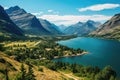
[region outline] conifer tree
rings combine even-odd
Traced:
[[[16,80],[26,80],[26,71],[23,64],[22,63],[20,70],[21,71],[19,75],[17,76]]]
[[[9,80],[8,74],[8,70],[6,66],[5,73],[5,80]]]
[[[35,80],[35,76],[32,68],[32,66],[29,62],[28,72],[26,78],[26,80]]]

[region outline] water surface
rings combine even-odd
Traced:
[[[84,50],[86,50],[90,53],[82,56],[67,57],[56,59],[53,60],[56,61],[60,61],[64,62],[75,63],[85,65],[97,66],[101,67],[101,68],[106,66],[107,65],[111,65],[116,72],[117,70],[117,72],[120,76],[120,42],[116,40],[107,40],[103,39],[91,38],[85,38],[77,37],[79,38],[69,39],[71,40],[60,41],[58,42],[59,44],[67,46],[75,49],[80,48]]]

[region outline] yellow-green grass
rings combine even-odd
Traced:
[[[21,41],[17,41],[15,42],[11,42],[3,43],[4,45],[4,47],[11,47],[9,46],[14,47],[25,47],[23,46],[30,47],[31,47],[37,42],[33,41],[24,41],[26,42]]]
[[[33,65],[33,67],[34,75],[35,75],[37,80],[43,80],[41,79],[48,80],[63,80],[63,78],[67,80],[69,80],[69,77],[66,76],[58,72],[54,71],[51,70],[43,66],[38,66],[40,67]],[[16,76],[19,72],[20,74],[20,68],[22,63],[19,62],[13,59],[9,58],[10,57],[4,54],[5,53],[0,52],[0,58],[3,58],[5,61],[10,63],[16,70],[17,71],[9,70],[9,78],[11,79],[15,79]],[[6,68],[6,64],[4,64],[0,62],[0,67],[1,69]],[[39,67],[43,68],[43,72],[39,71],[38,70]],[[4,76],[1,72],[0,74],[0,78],[3,78]],[[27,71],[28,68],[28,65],[24,64]]]

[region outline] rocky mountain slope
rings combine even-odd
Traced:
[[[99,22],[95,22],[91,20],[88,20],[88,21],[84,23],[80,22],[79,22],[75,24],[70,26],[64,30],[64,33],[69,34],[75,34],[79,36],[84,36],[97,29],[95,28],[97,27],[101,24]]]
[[[63,32],[68,26],[63,25],[59,25],[59,29]]]
[[[31,15],[33,14],[28,13],[23,9],[17,6],[13,6],[15,7],[11,7],[5,11],[7,12],[7,13],[16,25],[22,29],[26,34],[41,35],[50,35],[51,33],[45,29],[43,27],[39,21],[36,17],[37,16]]]
[[[4,37],[9,38],[17,36],[23,36],[23,31],[14,24],[5,11],[1,5],[0,8],[0,35],[1,39],[6,38]]]
[[[41,24],[45,29],[53,34],[57,35],[61,35],[62,33],[58,27],[59,26],[57,26],[54,24],[53,24],[46,20],[40,19],[39,20]]]
[[[111,19],[107,21],[102,25],[99,27],[101,28],[99,28],[95,31],[89,34],[92,36],[103,37],[107,38],[120,39],[120,13],[115,15],[111,18]]]

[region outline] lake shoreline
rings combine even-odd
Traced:
[[[89,53],[87,52],[83,52],[81,53],[69,55],[59,56],[54,56],[54,59],[62,58],[66,57],[70,57],[81,56]]]
[[[67,40],[63,41],[65,40],[58,42],[58,43],[62,45],[64,45],[71,48],[76,49],[80,48],[89,52],[91,54],[81,56],[69,57],[65,57],[54,59],[54,61],[59,62],[57,61],[62,62],[75,63],[77,64],[97,66],[101,68],[103,68],[105,66],[110,65],[116,72],[119,77],[120,75],[120,71],[119,73],[120,69],[120,64],[118,64],[120,59],[119,56],[120,56],[119,51],[120,53],[120,41],[112,39],[97,38],[85,37],[78,37],[73,39],[72,39],[65,41]],[[115,57],[115,59],[112,58]]]

